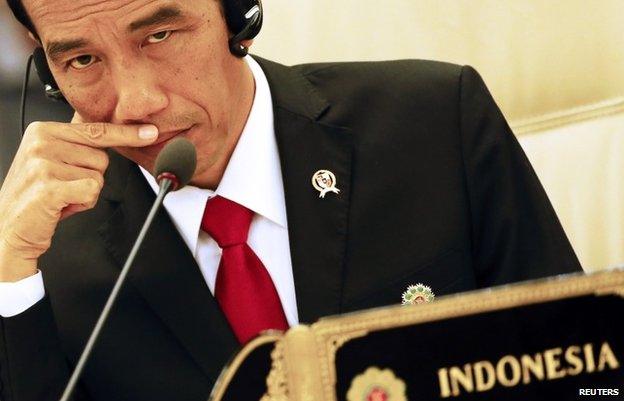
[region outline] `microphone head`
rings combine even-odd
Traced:
[[[166,145],[159,154],[155,163],[155,167],[154,176],[157,177],[157,181],[160,182],[162,178],[172,179],[174,183],[172,190],[174,191],[183,187],[191,180],[195,172],[197,160],[195,147],[191,142],[183,138],[176,138]]]

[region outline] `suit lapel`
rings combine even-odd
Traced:
[[[329,107],[327,101],[318,95],[308,80],[300,73],[290,68],[257,58],[267,77],[273,98],[275,129],[282,167],[286,203],[291,254],[300,322],[313,322],[320,317],[340,313],[348,222],[351,175],[352,139],[348,129],[320,123],[319,118]],[[312,176],[320,169],[329,170],[335,174],[340,194],[330,192],[322,199],[312,185]]]
[[[208,288],[196,262],[165,211],[161,209],[152,226],[129,274],[129,284],[135,287],[155,312],[173,333],[208,377],[215,379],[238,344],[225,318]],[[120,202],[117,209],[98,231],[103,238],[107,248],[121,268],[134,242],[154,200],[155,195],[136,166],[117,155],[112,155],[108,174],[112,177],[127,177],[125,185],[107,185],[101,196]]]

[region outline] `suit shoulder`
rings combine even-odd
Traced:
[[[445,62],[426,60],[394,60],[392,61],[352,62],[309,64],[293,67],[299,70],[321,95],[339,110],[343,109],[349,113],[357,111],[359,105],[363,110],[381,110],[394,107],[396,112],[412,112],[416,110],[444,109],[451,113],[456,112],[459,100],[462,75],[467,70],[463,66]]]
[[[307,64],[294,67],[310,82],[316,92],[320,94],[332,106],[326,116],[329,123],[346,126],[351,126],[358,121],[366,121],[365,116],[403,121],[408,117],[421,121],[428,121],[436,115],[443,115],[446,121],[455,121],[458,117],[462,83],[467,72],[475,70],[460,65],[437,61],[421,60],[395,60],[396,61]]]
[[[370,89],[378,91],[381,86],[391,90],[442,90],[446,88],[456,90],[461,76],[463,67],[459,65],[445,62],[428,60],[394,60],[388,61],[348,62],[304,64],[293,67],[298,70],[314,84],[326,89],[339,86],[339,91],[343,93],[350,88],[362,90]]]

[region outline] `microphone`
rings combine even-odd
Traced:
[[[176,138],[164,147],[158,156],[155,165],[155,175],[159,184],[159,191],[151,209],[113,288],[82,353],[80,358],[64,391],[60,401],[69,401],[94,346],[116,300],[133,262],[157,213],[161,206],[166,195],[183,187],[191,180],[196,168],[196,151],[194,145],[184,138]]]
[[[156,160],[154,176],[157,177],[157,181],[161,186],[169,180],[171,188],[166,190],[174,191],[186,185],[191,179],[195,171],[196,165],[196,151],[194,145],[189,141],[183,138],[176,138],[165,147],[159,154]]]

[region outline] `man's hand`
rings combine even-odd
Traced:
[[[28,127],[16,156],[0,191],[0,282],[15,282],[36,273],[38,259],[50,246],[52,237],[60,220],[79,212],[94,208],[104,183],[103,176],[109,162],[105,149],[111,147],[142,147],[152,144],[158,136],[157,127],[150,125],[138,126],[97,123],[73,123],[35,122]]]

